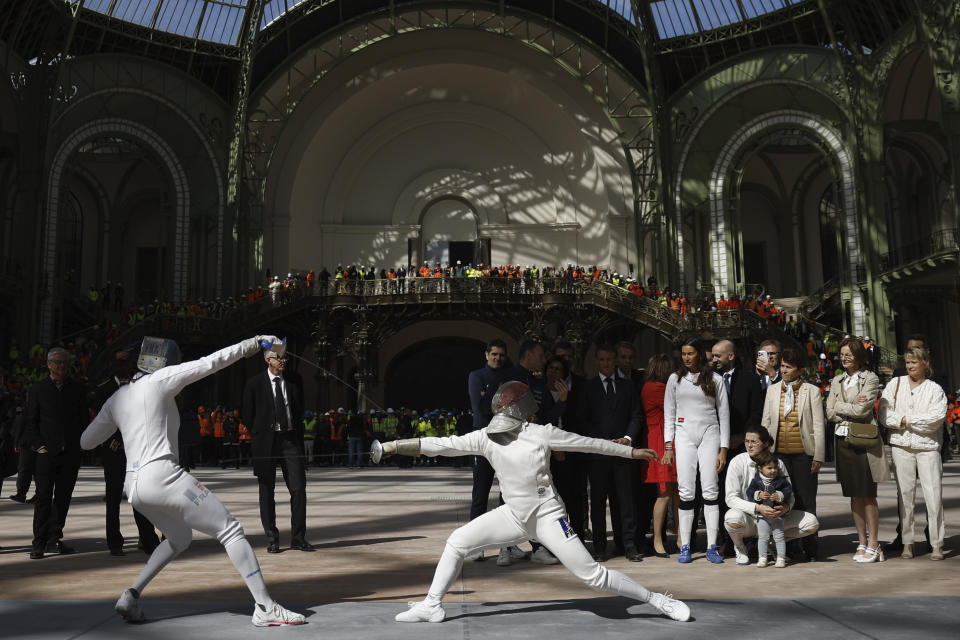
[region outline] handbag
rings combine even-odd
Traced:
[[[867,423],[849,423],[848,432],[845,438],[846,442],[854,447],[863,448],[872,448],[879,440],[879,430],[877,424]]]

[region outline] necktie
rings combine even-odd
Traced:
[[[281,431],[286,430],[290,427],[287,416],[286,407],[284,400],[280,376],[274,379],[274,407],[276,423],[279,425]]]
[[[723,374],[723,377],[727,394],[729,395],[730,393],[731,379],[731,373],[728,372]]]
[[[615,397],[615,391],[614,382],[612,377],[607,377],[605,381],[606,389],[606,394],[608,401],[612,401]]]

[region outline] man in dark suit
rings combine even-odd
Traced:
[[[736,347],[732,341],[720,340],[711,349],[711,364],[713,369],[722,376],[726,388],[730,414],[730,444],[727,456],[728,460],[745,451],[744,442],[745,431],[749,427],[760,426],[764,401],[760,376],[751,369],[738,366]],[[719,506],[722,514],[727,511],[724,489],[727,469],[725,466],[718,476],[718,482],[721,489],[719,496]],[[720,527],[718,545],[733,557],[733,546],[727,543],[728,537],[725,529]]]
[[[304,408],[303,393],[299,378],[291,372],[285,372],[287,357],[267,349],[264,354],[268,369],[248,379],[244,389],[241,413],[243,422],[248,428],[252,438],[251,449],[254,473],[258,480],[261,522],[268,540],[267,550],[271,553],[280,553],[279,532],[276,525],[275,491],[276,469],[278,463],[291,498],[291,548],[310,552],[315,549],[306,539],[306,486],[303,419]]]
[[[31,449],[37,453],[35,478],[37,495],[33,523],[34,535],[30,559],[43,559],[45,550],[61,554],[73,553],[73,549],[62,543],[63,530],[79,470],[81,458],[80,435],[91,419],[83,385],[67,377],[71,355],[66,349],[56,347],[49,350],[47,357],[48,377],[30,388],[24,421],[25,441]]]
[[[641,441],[643,422],[641,402],[632,385],[625,380],[618,379],[616,371],[616,349],[608,344],[597,348],[596,356],[599,373],[586,381],[578,406],[578,423],[586,436],[613,440],[626,444]],[[598,560],[606,559],[606,501],[610,498],[616,552],[624,552],[628,560],[640,561],[642,556],[636,545],[636,487],[639,481],[639,467],[628,460],[613,460],[600,456],[591,456],[588,461],[594,554]]]
[[[563,452],[561,460],[555,455],[552,464],[552,474],[558,484],[557,488],[567,509],[571,524],[576,534],[584,541],[593,533],[589,530],[586,464],[584,454],[573,452]],[[578,403],[585,381],[584,377],[574,372],[575,360],[575,348],[569,341],[558,341],[554,346],[553,355],[566,361],[568,372],[566,379],[568,392],[563,429],[583,434],[577,423]]]
[[[654,507],[658,494],[658,484],[642,482],[642,478],[637,484],[636,495],[636,527],[635,538],[638,550],[642,553],[648,553],[651,549],[646,543],[646,537],[651,527]],[[617,355],[617,375],[631,384],[642,405],[642,391],[644,383],[645,370],[636,368],[635,363],[636,357],[633,343],[626,341],[621,341],[616,345]],[[641,442],[634,443],[636,447],[647,447],[647,436],[644,419],[644,426],[641,436]]]

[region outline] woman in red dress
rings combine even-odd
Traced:
[[[665,452],[664,437],[664,398],[666,383],[673,369],[671,358],[665,354],[657,354],[650,358],[646,371],[645,381],[641,396],[645,413],[648,434],[645,446],[657,452],[659,460]],[[678,503],[677,474],[674,464],[664,465],[657,461],[643,462],[643,482],[658,484],[659,492],[654,506],[653,521],[653,544],[656,557],[669,557],[664,544],[664,533],[667,509],[672,499],[674,514],[674,522],[678,521]]]

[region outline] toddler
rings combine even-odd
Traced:
[[[784,503],[793,491],[788,478],[780,474],[778,458],[772,452],[764,451],[753,458],[758,471],[748,487],[747,496],[752,497],[756,503],[774,507]],[[758,567],[766,567],[769,538],[773,535],[777,555],[775,567],[782,568],[786,566],[786,548],[782,517],[773,518],[764,516],[757,513],[758,548]]]

